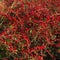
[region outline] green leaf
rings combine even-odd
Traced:
[[[1,3],[2,0],[0,0]]]

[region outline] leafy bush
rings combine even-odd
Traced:
[[[59,60],[60,58],[59,56],[60,52],[60,40],[59,42],[60,38],[60,1],[58,0],[52,0],[54,1],[50,0],[2,0],[0,4],[0,60]]]

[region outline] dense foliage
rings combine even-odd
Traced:
[[[0,60],[60,60],[60,55],[59,57],[60,53],[60,1],[58,0],[1,0],[0,5]]]

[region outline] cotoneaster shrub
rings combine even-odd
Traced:
[[[58,0],[52,0],[54,1],[50,0],[2,0],[0,4],[0,60],[59,60],[60,58],[59,56],[60,52],[60,1]]]

